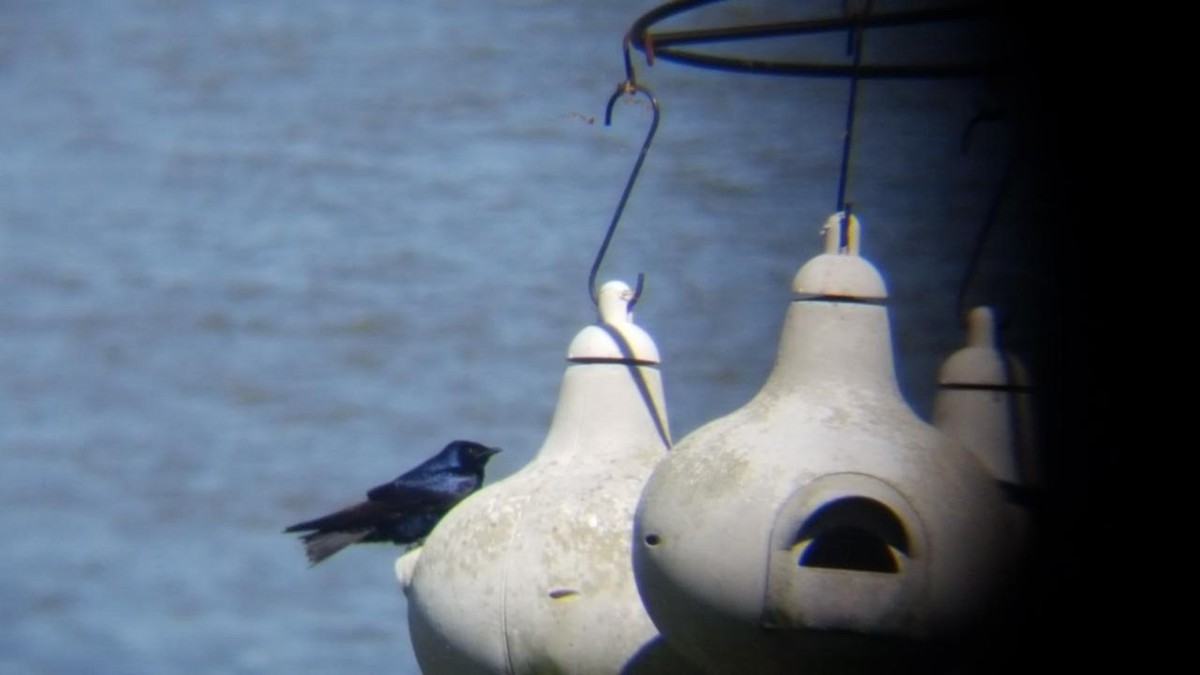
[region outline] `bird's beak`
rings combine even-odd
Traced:
[[[496,447],[488,447],[486,453],[483,457],[489,457],[498,453],[502,451],[502,448]]]

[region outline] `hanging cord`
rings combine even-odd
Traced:
[[[854,125],[856,119],[858,90],[860,78],[858,73],[862,58],[865,22],[871,10],[872,0],[867,0],[861,12],[856,9],[851,12],[852,26],[848,35],[847,52],[852,58],[850,85],[843,136],[842,155],[836,206],[835,211],[842,213],[839,231],[839,251],[845,250],[847,243],[847,233],[853,206],[847,199],[849,166],[851,156]]]
[[[601,265],[651,145],[659,125],[660,111],[658,101],[651,90],[637,82],[633,69],[630,54],[630,36],[625,37],[624,58],[626,79],[618,85],[616,90],[608,101],[605,112],[605,126],[611,126],[612,114],[616,101],[623,96],[632,96],[639,93],[647,97],[651,105],[653,113],[651,124],[643,143],[638,157],[630,174],[590,271],[588,281],[588,290],[594,305],[598,305],[596,286],[596,279]],[[644,274],[639,272],[633,298],[629,304],[630,312],[641,295],[644,285]]]

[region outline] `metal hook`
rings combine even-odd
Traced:
[[[977,281],[983,261],[983,254],[998,221],[1001,209],[1013,183],[1018,151],[1016,143],[1009,147],[1009,152],[991,200],[987,207],[982,224],[977,234],[956,295],[955,309],[960,320],[965,322],[969,308],[968,292]],[[1000,121],[1006,121],[1006,110],[997,102],[985,103],[968,122],[961,136],[960,143],[962,152],[967,154],[975,130],[981,123]]]
[[[977,280],[982,265],[985,248],[998,221],[1001,209],[1014,179],[1016,160],[1016,153],[1014,149],[1008,158],[985,215],[984,221],[975,237],[975,241],[959,285],[955,301],[955,308],[960,320],[964,320],[968,311],[968,293]]]
[[[627,79],[618,85],[617,89],[608,101],[605,112],[605,126],[611,126],[612,113],[615,103],[620,97],[641,93],[649,99],[653,113],[652,121],[637,159],[620,198],[607,231],[591,269],[588,281],[589,294],[594,304],[599,305],[595,285],[597,274],[629,197],[657,130],[660,116],[660,109],[657,99],[649,89],[637,83],[632,75],[632,68],[627,59]],[[628,305],[631,312],[641,294],[644,284],[644,274],[639,272],[633,298]],[[626,52],[628,56],[628,39]]]
[[[976,113],[965,126],[960,138],[960,148],[962,153],[966,154],[969,150],[974,131],[981,124],[987,122],[1004,121],[1006,117],[1006,112],[1003,105],[999,101],[989,100],[983,100],[979,105]]]

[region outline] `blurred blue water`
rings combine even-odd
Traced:
[[[585,285],[589,268],[650,116],[643,98],[619,103],[611,129],[597,119],[622,73],[619,42],[630,22],[655,2],[372,0],[352,3],[8,0],[0,6],[0,350],[0,526],[9,534],[0,561],[0,673],[416,673],[389,547],[355,549],[311,571],[283,525],[341,505],[460,436],[508,448],[492,463],[489,480],[509,474],[536,452],[551,416],[569,338],[594,318]],[[772,362],[792,273],[819,249],[818,231],[836,196],[846,84],[695,71],[677,65],[638,66],[663,103],[661,128],[600,278],[649,277],[637,317],[660,344],[674,438],[743,403],[760,385]],[[970,84],[909,82],[863,86],[851,193],[865,223],[864,252],[889,278],[901,385],[918,411],[927,414],[936,366],[959,342],[953,296],[1005,155],[1006,133],[985,127],[965,155],[958,138],[980,95]],[[1002,289],[1028,282],[1030,263],[1002,240],[994,249],[984,283]],[[747,21],[768,11],[744,2],[714,15]],[[840,3],[812,3],[813,12],[840,9]]]

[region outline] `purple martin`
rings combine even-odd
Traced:
[[[501,450],[470,441],[457,440],[450,443],[436,455],[392,481],[375,487],[368,491],[366,500],[324,516],[287,527],[285,533],[306,533],[301,536],[310,564],[314,565],[354,543],[387,542],[401,545],[418,543],[423,540],[450,509],[481,486],[484,479],[484,467],[490,457]]]

